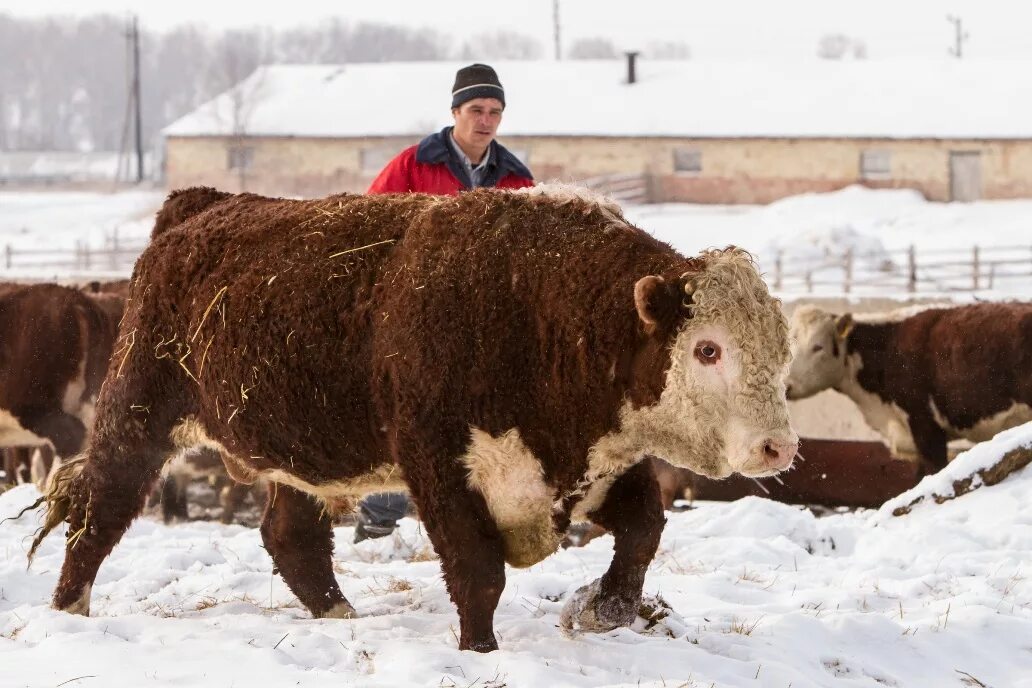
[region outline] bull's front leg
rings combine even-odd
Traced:
[[[439,557],[446,586],[460,618],[459,649],[488,652],[499,649],[493,628],[494,613],[505,585],[505,543],[489,511],[483,495],[469,488],[467,467],[455,457],[462,456],[470,432],[464,427],[445,428],[419,424],[411,436],[400,436],[397,453],[427,533]]]
[[[579,589],[563,608],[560,624],[564,631],[604,632],[633,623],[640,606],[645,573],[657,550],[665,521],[659,487],[651,462],[642,461],[620,476],[610,488],[600,508],[587,516],[614,534],[614,556],[608,571],[599,579]]]
[[[342,593],[335,578],[332,565],[333,536],[331,519],[317,502],[307,494],[285,485],[270,482],[264,518],[260,530],[264,544],[273,560],[274,566],[297,598],[317,618],[353,618],[357,616],[355,609]]]
[[[919,458],[918,468],[920,476],[934,474],[947,465],[948,455],[948,439],[944,430],[938,424],[930,412],[921,409],[909,414],[908,423]]]

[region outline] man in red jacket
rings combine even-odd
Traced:
[[[518,188],[533,186],[534,182],[530,170],[495,139],[505,105],[504,90],[494,70],[485,64],[473,64],[458,70],[452,92],[452,113],[455,124],[425,138],[418,145],[407,148],[387,164],[368,189],[368,193],[415,192],[450,195],[477,187]]]

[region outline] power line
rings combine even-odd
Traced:
[[[559,0],[553,0],[553,14],[554,36],[554,42],[555,58],[557,61],[561,60],[560,25],[559,18]]]
[[[133,51],[133,83],[132,96],[134,104],[135,138],[137,165],[137,183],[141,183],[144,177],[143,160],[142,128],[141,97],[139,39],[138,17],[133,14],[131,28]]]

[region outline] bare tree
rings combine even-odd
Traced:
[[[265,95],[265,71],[259,67],[268,61],[270,46],[260,30],[253,30],[227,32],[216,46],[216,59],[209,74],[210,82],[214,91],[225,91],[218,102],[217,117],[227,125],[230,133],[226,140],[227,168],[236,172],[238,177],[239,191],[246,191],[248,174],[253,163],[254,149],[247,143],[250,122],[255,108]]]
[[[0,146],[5,150],[118,150],[123,134],[127,94],[127,64],[124,17],[109,15],[95,15],[78,18],[19,18],[0,12]],[[310,27],[284,30],[254,29],[218,33],[187,24],[164,32],[141,30],[141,71],[144,139],[153,145],[160,129],[207,100],[241,82],[260,65],[282,62],[309,63],[348,63],[396,60],[433,60],[454,57],[450,37],[436,32],[386,24],[366,23],[354,24],[337,20]],[[505,35],[496,54],[507,57],[533,56],[536,48],[515,34]]]
[[[571,59],[610,59],[620,57],[620,53],[609,39],[598,37],[586,38],[575,40],[569,49],[568,56]]]
[[[821,59],[840,60],[850,57],[854,59],[867,59],[867,46],[863,40],[840,33],[822,35],[818,43],[817,54]]]
[[[691,58],[691,49],[687,44],[681,41],[651,41],[644,53],[647,58],[658,60],[687,60]]]
[[[465,60],[530,60],[539,59],[543,52],[542,44],[529,36],[514,32],[501,30],[494,32],[477,34],[464,44],[460,54],[461,58]]]

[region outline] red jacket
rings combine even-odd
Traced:
[[[464,167],[449,142],[451,127],[447,127],[441,131],[424,138],[419,144],[406,149],[388,163],[368,188],[367,193],[417,192],[446,195],[455,195],[472,187]],[[489,170],[482,186],[516,189],[535,185],[531,173],[517,158],[500,144],[494,141],[489,150]]]

